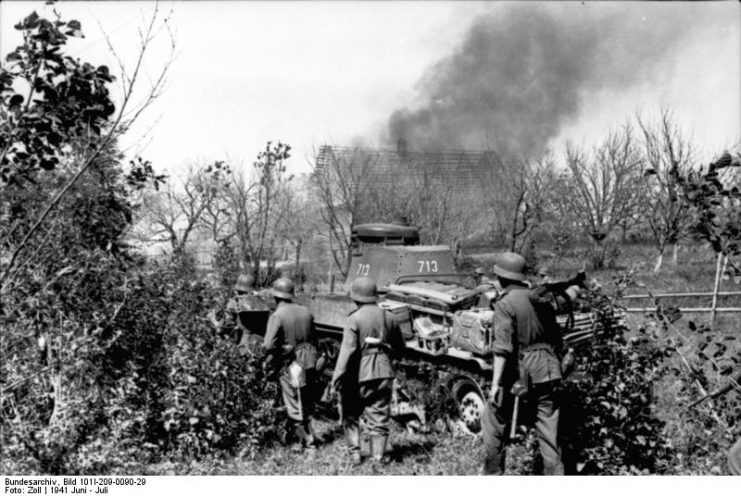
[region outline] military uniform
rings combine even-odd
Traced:
[[[399,326],[391,313],[379,307],[373,302],[359,304],[359,308],[349,315],[332,381],[339,390],[342,422],[347,442],[354,457],[360,459],[360,441],[359,418],[364,411],[370,436],[371,434],[371,448],[374,458],[380,459],[383,455],[389,433],[391,397],[395,373],[391,361],[391,354],[400,352],[405,347]]]
[[[554,312],[539,306],[537,313],[530,298],[531,292],[524,282],[516,282],[504,289],[503,296],[494,306],[494,319],[495,339],[493,343],[493,353],[507,358],[501,383],[503,387],[503,399],[500,405],[487,404],[482,416],[482,426],[485,448],[485,473],[495,474],[504,472],[504,441],[506,428],[510,421],[513,400],[509,387],[521,376],[518,366],[526,370],[529,377],[529,390],[526,396],[528,403],[535,408],[535,423],[546,474],[564,474],[560,447],[557,439],[559,416],[559,389],[562,376],[559,357],[562,346],[561,336]]]
[[[278,371],[278,379],[281,389],[283,403],[286,408],[289,419],[294,422],[298,435],[306,445],[313,446],[315,441],[311,423],[314,399],[311,393],[314,389],[317,352],[314,342],[314,322],[312,314],[306,307],[282,299],[268,321],[264,342],[264,348],[272,364]],[[294,360],[305,370],[306,382],[304,386],[297,389],[292,386],[289,370],[289,366]]]

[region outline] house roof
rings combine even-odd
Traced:
[[[317,168],[327,167],[334,159],[349,164],[355,163],[359,160],[366,160],[371,167],[374,180],[382,184],[390,184],[396,182],[400,175],[418,174],[441,180],[462,192],[483,188],[487,182],[482,180],[487,170],[501,166],[501,161],[498,155],[490,150],[431,150],[422,151],[410,150],[335,146],[325,145],[320,147],[316,162]]]

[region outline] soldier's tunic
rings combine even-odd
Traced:
[[[277,362],[273,365],[279,370],[279,383],[281,387],[282,397],[289,418],[297,422],[307,425],[313,411],[313,398],[310,393],[313,389],[317,352],[314,343],[314,320],[312,315],[306,307],[293,303],[281,301],[268,321],[264,342],[264,348],[267,353],[272,355]],[[291,385],[288,367],[294,359],[304,368],[306,375],[306,386],[300,388],[300,393]],[[299,393],[302,397],[299,405]]]
[[[360,437],[358,422],[360,416],[364,411],[369,432],[372,436],[387,436],[389,431],[391,397],[395,373],[392,366],[391,355],[403,351],[404,343],[399,326],[391,313],[379,307],[373,302],[362,305],[348,317],[348,322],[344,330],[342,343],[333,377],[333,384],[339,384],[342,421],[348,443],[353,451],[359,451],[360,447],[359,441]]]
[[[507,358],[507,364],[502,379],[504,398],[499,407],[487,403],[482,416],[482,428],[486,454],[484,472],[489,473],[502,473],[504,469],[504,439],[506,430],[511,418],[513,399],[509,389],[519,376],[518,361],[527,369],[530,379],[530,388],[524,400],[533,407],[536,418],[535,425],[544,462],[544,471],[548,474],[562,474],[561,450],[557,438],[559,415],[559,388],[562,377],[559,356],[562,346],[561,336],[554,312],[539,306],[537,313],[530,299],[530,289],[524,285],[516,284],[504,289],[504,295],[494,306],[494,318],[495,338],[492,352]]]

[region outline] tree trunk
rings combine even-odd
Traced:
[[[301,270],[300,263],[302,244],[301,240],[298,240],[296,244],[295,251],[295,261],[294,278],[300,290],[303,291],[303,271]]]
[[[660,251],[653,269],[653,273],[658,273],[662,265],[663,261],[663,251]]]
[[[344,279],[347,279],[351,267],[352,261],[352,247],[351,245],[347,247],[346,255],[346,259],[344,265],[344,266],[341,270],[342,275]]]
[[[296,270],[298,270],[300,263],[300,259],[302,246],[302,242],[299,240],[296,245],[295,252],[295,262]]]
[[[595,270],[599,270],[604,268],[605,264],[605,257],[606,245],[602,245],[604,243],[593,238],[590,256],[591,261]]]
[[[262,279],[260,272],[260,261],[258,257],[252,261],[252,271],[254,279],[261,287],[265,287],[267,281]]]

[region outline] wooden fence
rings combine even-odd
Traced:
[[[741,296],[741,292],[721,292],[717,293],[709,292],[690,292],[686,293],[660,293],[652,294],[630,295],[622,296],[626,300],[642,299],[663,298],[676,298],[699,297],[718,297]],[[710,307],[683,307],[678,309],[682,312],[693,313],[716,312],[720,313],[737,312],[741,312],[741,307],[722,307],[712,306]],[[656,311],[656,307],[637,307],[633,308],[626,308],[626,312],[647,312]]]
[[[741,292],[721,292],[720,289],[722,278],[726,271],[728,260],[723,254],[718,254],[717,258],[715,279],[713,292],[707,293],[698,292],[680,293],[663,293],[640,295],[630,295],[624,296],[624,299],[639,299],[669,297],[674,298],[699,297],[712,297],[712,302],[710,307],[692,307],[678,308],[681,313],[711,313],[710,327],[713,329],[717,313],[736,313],[741,312],[741,307],[726,307],[720,308],[717,306],[719,297],[736,296],[741,296]],[[654,307],[649,307],[645,308],[626,308],[626,312],[650,312],[658,310]]]

